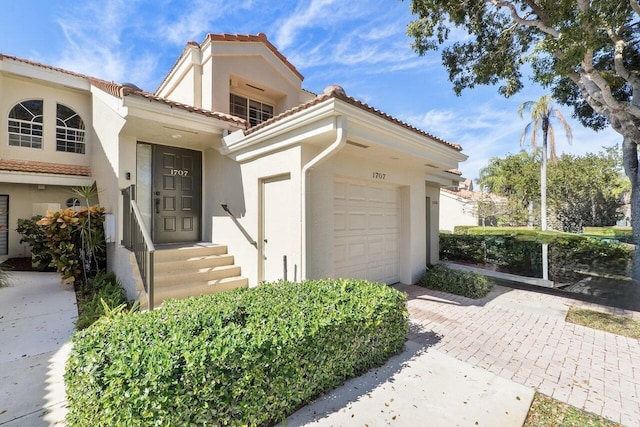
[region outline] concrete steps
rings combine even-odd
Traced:
[[[234,289],[241,287],[248,287],[248,279],[241,276],[241,267],[234,265],[234,257],[228,254],[227,246],[208,243],[200,243],[196,244],[176,245],[157,245],[154,257],[154,306],[159,306],[168,299],[180,299]],[[143,310],[147,305],[147,297],[143,290],[140,300]]]

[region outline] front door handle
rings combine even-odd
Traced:
[[[155,198],[155,206],[156,214],[160,214],[160,198]]]

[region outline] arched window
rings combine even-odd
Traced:
[[[85,154],[85,129],[84,122],[74,110],[61,104],[57,104],[56,148],[57,151]]]
[[[10,146],[15,146],[42,149],[43,121],[43,100],[26,100],[15,105],[11,110],[8,117],[8,140]]]

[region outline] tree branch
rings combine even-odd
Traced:
[[[594,69],[593,64],[593,50],[587,50],[582,61],[582,65],[581,80],[585,79],[595,85],[598,89],[596,92],[585,85],[585,87],[593,98],[606,105],[611,111],[611,113],[622,112],[626,112],[639,119],[640,119],[640,108],[632,103],[620,102],[613,96],[610,85],[602,76],[598,70]]]
[[[636,14],[640,15],[640,5],[637,0],[630,0],[630,4],[632,8],[636,13]]]
[[[507,1],[495,0],[486,0],[490,3],[497,7],[503,8],[507,8],[509,11],[513,20],[517,23],[524,26],[529,27],[536,27],[541,31],[556,38],[560,38],[560,33],[555,29],[545,24],[542,20],[538,19],[529,20],[525,19],[518,15],[517,9],[513,3]]]
[[[535,1],[531,0],[525,0],[524,3],[528,5],[531,9],[543,22],[547,20],[548,16],[544,10],[537,5]]]
[[[619,39],[615,41],[614,56],[614,65],[616,72],[619,76],[623,78],[627,81],[631,83],[633,77],[629,70],[625,67],[624,63],[624,59],[623,55],[624,49],[627,45],[626,41]]]

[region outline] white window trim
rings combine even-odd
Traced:
[[[61,105],[70,110],[75,114],[63,120],[57,117],[57,109],[56,112],[56,151],[60,152],[80,154],[86,154],[86,131],[84,127],[84,121],[75,110],[63,104],[57,104],[57,106]],[[68,126],[67,121],[75,117],[76,116],[81,120],[82,128],[77,128]],[[61,143],[65,149],[60,149]],[[74,148],[73,150],[69,150],[70,147]],[[79,146],[80,151],[77,150]]]
[[[230,114],[235,115],[244,119],[250,122],[251,126],[255,126],[268,120],[274,117],[275,113],[275,108],[272,104],[238,93],[230,92],[229,104],[230,110]],[[246,114],[242,116],[238,116],[231,108],[232,104],[231,102],[232,96],[244,99],[246,102],[245,108]],[[250,108],[251,101],[260,104],[260,110],[256,110],[262,117],[255,123],[251,123],[250,113],[251,107]],[[264,105],[271,108],[271,113],[265,112],[263,109]],[[264,118],[265,114],[269,117]]]
[[[39,101],[43,103],[43,110],[44,108],[44,101],[37,99],[28,99],[14,104],[9,112],[9,116],[16,107],[21,106],[33,116],[30,121],[8,117],[7,128],[8,135],[7,144],[12,147],[17,147],[37,149],[43,150],[43,137],[44,131],[43,114],[36,115],[28,108],[22,102],[33,101]],[[18,144],[11,144],[12,136],[17,137]],[[11,126],[18,128],[18,132],[10,131]],[[29,128],[29,133],[23,133],[22,129]],[[34,131],[39,130],[40,135],[35,135]],[[40,117],[40,121],[35,121]]]

